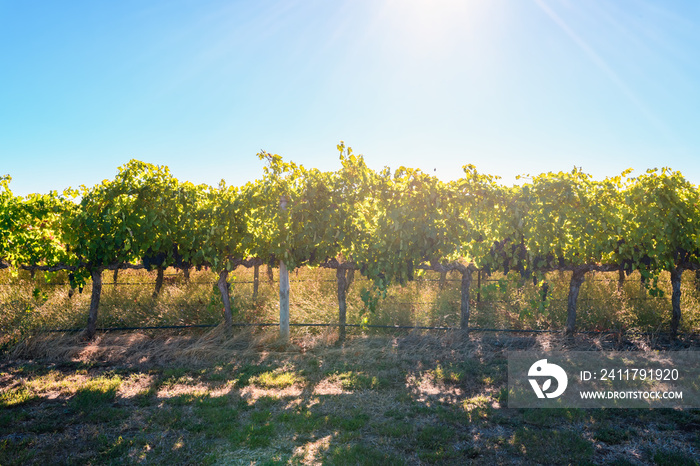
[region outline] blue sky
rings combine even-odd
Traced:
[[[474,164],[479,171],[502,176],[504,184],[513,184],[515,175],[582,168],[597,178],[616,175],[628,167],[640,173],[648,168],[669,166],[682,172],[692,183],[700,184],[700,2],[619,0],[513,0],[187,1],[73,1],[69,2],[0,0],[0,174],[11,174],[14,193],[46,192],[115,177],[117,167],[132,158],[169,166],[178,179],[215,185],[221,178],[238,186],[261,176],[263,163],[255,156],[262,148],[309,167],[331,170],[339,168],[336,144],[341,140],[363,155],[372,168],[412,166],[447,180],[460,177],[462,164]]]

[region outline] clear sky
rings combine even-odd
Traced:
[[[585,0],[397,0],[209,1],[205,0],[35,1],[0,0],[0,174],[11,174],[14,193],[46,192],[115,177],[117,167],[132,158],[169,166],[178,179],[215,185],[221,178],[238,186],[261,176],[263,163],[255,156],[262,149],[309,167],[332,171],[340,166],[336,145],[341,139],[364,156],[371,168],[412,166],[447,180],[460,177],[462,164],[475,164],[480,172],[495,174],[511,185],[516,174],[570,170],[576,165],[597,178],[616,175],[628,167],[640,173],[648,168],[669,166],[684,173],[691,182],[700,184],[700,1]]]

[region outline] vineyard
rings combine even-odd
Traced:
[[[16,291],[3,290],[3,335],[15,334],[38,324],[28,311],[58,300],[75,312],[43,317],[42,328],[84,326],[86,338],[92,338],[99,327],[217,324],[223,320],[224,326],[260,323],[279,325],[282,337],[289,338],[289,326],[300,322],[294,313],[305,306],[298,302],[311,287],[333,297],[319,310],[307,309],[304,323],[336,324],[342,341],[348,326],[396,325],[470,329],[480,327],[576,331],[577,325],[585,330],[644,331],[695,332],[700,324],[698,308],[700,261],[700,197],[696,188],[679,173],[662,168],[632,178],[630,171],[598,182],[577,168],[565,173],[550,173],[524,178],[522,184],[509,187],[467,165],[462,178],[447,183],[413,168],[372,170],[343,143],[339,144],[341,169],[328,173],[283,161],[279,156],[260,152],[265,165],[262,178],[239,187],[195,185],[177,180],[165,166],[156,166],[133,160],[119,169],[115,178],[92,187],[22,197],[12,194],[9,175],[1,179],[0,192],[0,253],[3,285]],[[110,303],[118,293],[135,302],[131,313]],[[275,318],[276,306],[271,282],[279,283],[279,322]],[[292,282],[300,276],[310,283],[290,288],[290,273]],[[157,299],[171,304],[158,311]],[[141,284],[127,291],[130,279]]]

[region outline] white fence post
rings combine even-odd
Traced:
[[[290,337],[289,297],[290,293],[289,276],[287,268],[284,262],[280,259],[279,276],[280,313],[280,337],[284,342],[288,342]],[[283,196],[280,197],[280,210],[285,211],[286,209],[287,199]]]

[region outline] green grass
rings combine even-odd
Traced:
[[[191,376],[190,372],[187,368],[181,367],[174,367],[172,368],[166,368],[160,376],[161,381],[161,385],[165,386],[169,386],[177,384],[191,384],[194,382],[194,378]]]
[[[267,371],[249,378],[249,383],[262,388],[280,389],[292,386],[303,381],[303,378],[297,374],[293,372]]]
[[[537,426],[551,427],[570,423],[583,420],[586,416],[586,411],[578,408],[555,408],[551,409],[522,409],[523,414],[522,418],[525,423]]]
[[[344,372],[336,373],[332,374],[331,379],[339,381],[342,388],[349,391],[373,389],[382,389],[387,387],[391,384],[388,380],[371,375],[366,374],[364,371],[346,371]]]
[[[385,465],[389,466],[393,465],[400,466],[406,463],[404,463],[389,452],[383,451],[377,448],[360,444],[352,444],[350,445],[338,446],[332,449],[326,460],[327,464],[338,466],[348,466],[365,465],[369,466],[380,465]]]
[[[303,347],[274,345],[242,350],[228,349],[191,362],[177,354],[209,351],[195,339],[189,347],[177,347],[177,333],[159,340],[162,347],[141,346],[139,357],[146,357],[147,364],[119,364],[108,360],[79,363],[50,361],[18,362],[6,361],[0,365],[0,464],[347,464],[586,464],[611,462],[622,465],[634,453],[650,464],[696,464],[700,440],[697,429],[700,418],[699,410],[549,409],[506,409],[505,351],[501,338],[473,336],[467,343],[418,334],[394,338],[351,338],[342,348],[331,343]],[[178,353],[157,365],[142,348],[160,351],[165,345],[176,345]],[[118,335],[99,343],[116,348]],[[213,340],[210,347],[226,345],[227,339]],[[516,344],[523,339],[509,336]]]
[[[455,431],[448,425],[427,425],[421,429],[416,437],[418,447],[422,449],[431,450],[436,450],[451,442],[455,435]]]
[[[25,387],[19,387],[0,393],[0,407],[7,408],[22,405],[38,398],[33,394],[30,390]]]
[[[276,435],[275,425],[271,423],[269,418],[265,420],[258,419],[237,428],[230,434],[230,439],[234,446],[245,446],[251,448],[260,448],[269,446],[273,441]]]
[[[436,368],[433,372],[433,375],[436,381],[452,384],[458,384],[464,381],[466,377],[466,372],[458,366],[454,364],[449,364],[444,367],[442,365],[438,364]]]
[[[700,464],[697,457],[693,458],[687,453],[679,451],[660,449],[653,452],[651,458],[654,464],[661,466],[696,466]]]
[[[121,377],[117,376],[109,377],[99,376],[90,379],[80,386],[71,402],[74,407],[87,410],[100,409],[106,404],[112,403],[116,397],[118,389],[122,382]]]
[[[595,431],[593,438],[598,441],[603,442],[609,445],[614,445],[621,444],[632,439],[636,431],[629,429],[622,429],[616,426],[604,426]]]
[[[269,367],[265,365],[249,364],[245,364],[235,372],[234,379],[237,387],[244,387],[249,385],[254,382],[256,377],[275,369]]]
[[[594,451],[593,444],[581,436],[580,432],[563,428],[559,430],[545,430],[527,427],[522,427],[515,431],[511,440],[513,449],[517,454],[526,458],[530,461],[543,464],[582,464],[591,463]]]
[[[37,453],[33,450],[34,444],[33,440],[25,439],[17,440],[5,438],[5,439],[0,440],[0,464],[7,465],[18,465],[27,464],[34,459]]]
[[[284,412],[277,417],[277,421],[287,426],[291,430],[300,434],[309,434],[328,429],[330,422],[329,416],[324,414],[312,411],[306,408],[300,408],[288,412]]]

